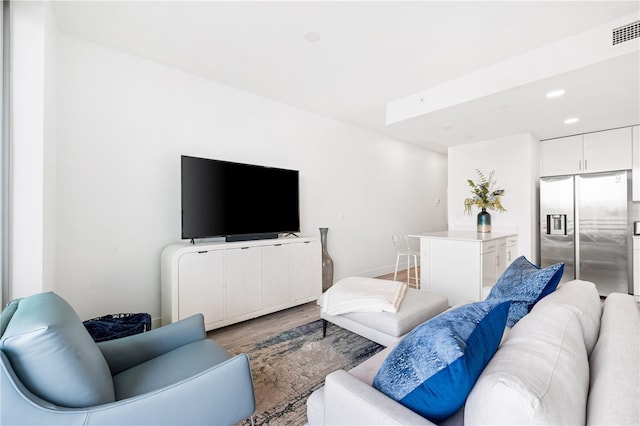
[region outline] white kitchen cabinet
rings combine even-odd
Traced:
[[[632,129],[628,127],[623,128],[584,134],[584,162],[583,169],[585,173],[593,173],[620,170],[628,170],[632,168]]]
[[[501,264],[500,275],[518,256],[518,237],[516,236],[506,237],[506,252],[504,258],[504,263]]]
[[[213,324],[224,319],[224,251],[197,251],[186,253],[178,259],[179,269],[179,280],[181,284],[178,294],[178,314],[182,319],[198,313],[203,313],[205,324]]]
[[[633,152],[632,169],[632,197],[633,201],[640,201],[640,126],[633,126],[632,131],[633,146],[632,150]]]
[[[444,231],[413,235],[411,236],[420,238],[421,273],[422,289],[446,296],[451,306],[472,301],[481,301],[495,283],[508,263],[499,259],[506,258],[509,251],[512,257],[517,249],[517,235],[505,233],[481,233],[462,231]]]
[[[503,252],[506,248],[506,239],[502,238],[502,239],[483,242],[481,244],[482,274],[482,287],[490,287],[494,285],[497,280],[498,274],[499,258],[498,247],[499,245]]]
[[[316,300],[322,292],[321,275],[321,247],[319,241],[313,238],[284,238],[280,239],[226,243],[186,244],[172,244],[163,251],[161,261],[161,313],[163,326],[197,313],[202,313],[205,318],[205,329],[210,330]]]
[[[630,127],[603,131],[548,140],[541,142],[541,176],[550,176],[601,172],[621,170],[628,170],[632,168],[632,131]]]
[[[494,240],[486,241],[482,243],[481,251],[482,263],[482,283],[483,287],[492,287],[497,281],[509,265],[517,256],[517,245],[518,239],[516,235],[504,238],[498,238]],[[488,291],[489,289],[484,290]]]
[[[261,280],[261,247],[249,246],[245,246],[237,248],[225,250],[225,285],[226,293],[225,298],[226,318],[233,318],[259,311],[262,307],[262,290],[263,288]]]
[[[541,152],[541,176],[550,176],[582,173],[583,149],[583,135],[572,136],[542,141],[540,146]]]
[[[634,236],[633,239],[633,291],[636,301],[636,302],[640,303],[640,236]]]

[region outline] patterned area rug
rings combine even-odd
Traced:
[[[311,393],[323,385],[325,376],[338,369],[350,369],[383,349],[384,347],[339,327],[329,323],[326,339],[322,337],[322,321],[318,320],[253,343],[229,349],[232,354],[246,353],[250,356],[257,404],[255,418],[256,425],[284,425],[299,426],[306,423],[306,400]],[[245,425],[251,425],[248,420]]]

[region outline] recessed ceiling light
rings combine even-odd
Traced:
[[[573,117],[564,120],[564,124],[573,124],[579,122],[579,118],[575,117]]]
[[[320,33],[318,30],[314,29],[309,29],[304,33],[304,37],[307,41],[314,42],[318,41],[320,38]]]
[[[565,94],[565,90],[563,89],[557,89],[559,90],[554,90],[547,93],[546,96],[548,98],[556,98],[564,95]]]

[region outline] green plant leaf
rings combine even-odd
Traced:
[[[469,184],[473,196],[464,200],[465,214],[471,214],[473,205],[479,208],[485,208],[491,210],[496,210],[501,212],[506,211],[501,202],[501,198],[505,193],[504,189],[494,189],[496,182],[494,178],[494,171],[491,171],[488,176],[486,175],[478,169],[475,169],[479,179],[477,184],[472,179],[467,179],[467,183]]]

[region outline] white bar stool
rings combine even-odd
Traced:
[[[413,284],[416,289],[420,289],[420,282],[418,274],[418,262],[419,252],[411,249],[407,235],[404,236],[405,243],[404,247],[400,242],[398,235],[392,235],[393,244],[396,250],[396,263],[394,275],[394,281],[397,281],[397,275],[401,257],[406,256],[407,268],[407,283],[409,287],[413,286],[411,280],[414,280]],[[411,276],[411,260],[413,257],[413,263],[414,277]]]

